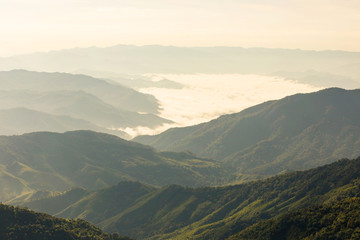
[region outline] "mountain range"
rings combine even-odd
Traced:
[[[284,174],[266,179],[233,186],[192,188],[173,185],[162,187],[154,187],[136,182],[122,182],[115,186],[90,192],[79,189],[73,189],[58,195],[24,201],[20,204],[38,211],[48,212],[57,216],[69,218],[82,218],[91,222],[109,232],[115,232],[138,239],[225,239],[248,229],[264,229],[270,223],[258,223],[263,220],[279,217],[286,221],[287,214],[298,211],[307,212],[306,208],[316,205],[333,206],[343,200],[360,196],[360,183],[359,179],[360,167],[360,158],[353,160],[344,159],[331,164],[313,169]],[[331,226],[332,222],[326,222],[322,225]],[[261,224],[252,226],[257,223]]]
[[[332,51],[308,51],[296,49],[243,48],[239,47],[182,47],[151,45],[144,46],[124,45],[117,45],[111,47],[101,48],[97,47],[83,48],[76,48],[56,51],[19,55],[0,59],[0,69],[5,70],[20,68],[37,71],[64,72],[85,72],[90,70],[92,74],[97,71],[129,74],[158,73],[204,73],[217,74],[230,73],[253,74],[268,74],[279,71],[300,72],[311,70],[359,78],[360,53],[356,52]]]
[[[97,47],[83,48],[77,48],[20,55],[0,59],[0,70],[9,70],[21,68],[36,71],[80,73],[102,78],[113,79],[128,86],[136,88],[140,86],[147,87],[182,87],[167,80],[160,82],[144,81],[141,75],[150,73],[173,74],[253,74],[274,76],[297,82],[314,86],[327,87],[339,87],[349,89],[360,88],[360,52],[332,51],[314,51],[294,49],[247,48],[237,47],[181,47],[154,45],[139,46],[129,45],[118,45],[104,48]]]
[[[0,109],[5,110],[12,110],[7,112],[16,113],[19,119],[26,119],[27,117],[25,110],[19,110],[24,108],[28,109],[27,114],[30,110],[37,111],[38,115],[47,115],[47,119],[51,118],[50,122],[54,122],[54,119],[60,119],[67,115],[68,118],[75,118],[72,124],[61,123],[62,127],[58,127],[53,124],[39,120],[35,129],[39,131],[54,131],[87,130],[100,131],[114,134],[122,137],[129,138],[121,129],[141,127],[147,127],[152,128],[157,127],[172,121],[157,116],[160,107],[156,99],[152,95],[144,94],[118,84],[95,78],[83,75],[77,75],[62,73],[33,72],[22,70],[12,70],[14,71],[0,72]],[[19,134],[34,131],[34,127],[28,124],[22,124],[15,125],[16,121],[9,126],[4,126],[0,134]],[[84,125],[75,124],[76,121],[82,121]]]
[[[137,136],[134,141],[149,145],[164,151],[190,151],[199,156],[214,159],[224,168],[237,175],[239,181],[260,178],[284,172],[311,168],[329,163],[343,157],[353,158],[360,155],[360,90],[347,90],[336,88],[331,88],[308,94],[298,94],[281,99],[263,103],[234,114],[225,115],[206,123],[188,127],[170,129],[158,135],[152,136]]]
[[[104,133],[89,131],[74,131],[62,133],[46,132],[37,132],[13,136],[0,136],[0,200],[8,204],[19,205],[64,218],[81,218],[110,233],[116,233],[138,239],[323,239],[331,237],[336,239],[357,238],[359,231],[357,218],[360,192],[360,115],[360,90],[346,90],[338,88],[331,88],[308,94],[299,94],[260,104],[237,113],[222,116],[209,122],[190,127],[170,129],[156,136],[141,136],[129,141]],[[2,89],[3,107],[9,106],[7,102],[11,95],[24,97],[13,97],[13,108],[0,111],[0,120],[10,129],[25,123],[32,127],[38,127],[29,120],[33,118],[42,120],[52,128],[64,129],[77,124],[93,127],[92,123],[71,116],[55,115],[73,104],[78,106],[77,97],[93,99],[94,104],[101,101],[101,109],[107,109],[105,105],[120,109],[91,93],[72,89],[61,89],[36,93],[35,89],[26,90],[16,89]],[[11,221],[4,220],[0,232],[4,236],[20,234],[58,234],[58,230],[63,234],[82,236],[100,234],[99,239],[122,239],[119,235],[107,235],[83,220],[60,220],[26,211],[22,209],[1,205],[0,212],[4,210]],[[30,106],[39,106],[39,110],[18,107],[16,104]],[[49,101],[55,96],[59,96],[60,101]],[[29,118],[20,119],[24,112]],[[50,109],[54,109],[53,113],[44,113]]]
[[[200,158],[188,153],[159,152],[150,147],[127,141],[112,135],[87,131],[75,131],[63,133],[38,132],[16,136],[0,136],[0,183],[1,201],[8,200],[23,194],[27,194],[40,190],[63,191],[71,187],[82,187],[88,189],[96,189],[113,185],[122,180],[135,180],[159,186],[170,184],[179,184],[193,186],[197,186],[222,183],[222,177],[227,175],[212,160]]]
[[[105,128],[100,127],[88,121],[67,116],[61,115],[54,115],[42,112],[21,107],[17,108],[13,108],[4,110],[0,110],[0,131],[1,135],[19,135],[25,133],[44,131],[61,132],[71,131],[81,129],[86,129],[116,135],[123,138],[130,138],[125,132],[118,130],[112,130]]]
[[[159,109],[159,106],[156,99],[151,95],[141,93],[129,88],[119,85],[112,84],[107,81],[80,74],[72,74],[56,72],[38,72],[22,70],[13,70],[11,71],[4,71],[0,72],[0,89],[5,90],[29,90],[41,92],[42,91],[60,91],[64,90],[71,91],[83,91],[93,95],[101,99],[106,103],[118,108],[131,111],[151,113],[157,113]]]

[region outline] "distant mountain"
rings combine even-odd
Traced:
[[[273,73],[272,75],[279,76],[283,77],[289,80],[294,80],[299,83],[306,84],[318,87],[326,88],[330,88],[336,86],[340,86],[347,89],[353,89],[360,88],[360,74],[358,74],[358,77],[350,77],[342,76],[338,74],[332,74],[310,70],[300,72],[287,72],[285,71]]]
[[[78,119],[66,116],[53,115],[29,109],[23,108],[11,108],[13,109],[0,110],[0,135],[16,135],[33,132],[39,131],[62,132],[77,130],[89,130],[107,133],[111,134],[116,135],[123,138],[128,138],[128,135],[124,132],[118,130],[114,131],[104,128],[100,127],[82,119]],[[2,101],[0,105],[3,103]]]
[[[0,136],[0,186],[1,200],[5,201],[23,194],[39,190],[63,191],[71,187],[82,187],[88,189],[96,189],[116,184],[122,180],[136,180],[155,185],[178,184],[193,186],[216,184],[222,183],[222,177],[227,176],[213,161],[199,158],[187,153],[180,153],[158,152],[151,148],[134,142],[129,142],[112,135],[87,131],[75,131],[61,134],[57,133],[42,132],[26,134],[19,136]]]
[[[33,127],[29,124],[25,124],[19,128],[16,132],[21,134],[34,131],[59,131],[88,129],[98,131],[115,134],[122,137],[130,137],[120,129],[142,127],[155,128],[167,123],[172,123],[172,121],[162,118],[156,115],[159,109],[159,105],[157,101],[153,96],[141,93],[129,88],[103,80],[83,75],[76,75],[64,73],[56,73],[34,72],[22,70],[12,70],[14,71],[0,72],[0,109],[7,110],[13,108],[26,108],[53,115],[62,115],[88,122],[78,129],[64,127],[64,130],[58,130],[59,127],[49,127],[54,121],[47,118],[50,122],[40,119],[37,123],[33,117]],[[4,126],[3,132],[7,133],[14,133],[13,129],[7,132],[5,131],[11,126]],[[89,124],[94,125],[90,127]]]
[[[56,218],[45,214],[35,213],[35,212],[20,208],[16,208],[6,205],[0,204],[0,221],[1,225],[0,232],[0,239],[11,239],[32,240],[36,239],[51,240],[84,240],[88,239],[99,240],[131,240],[126,237],[122,237],[117,234],[107,234],[83,220],[68,220]]]
[[[75,118],[82,119],[104,128],[111,128],[116,129],[121,128],[142,126],[149,127],[154,127],[159,126],[165,123],[170,123],[171,121],[159,117],[153,114],[142,114],[117,108],[103,101],[99,98],[93,95],[83,91],[47,91],[43,92],[26,90],[13,90],[1,91],[0,89],[0,109],[16,108],[23,107],[51,114],[69,116]],[[43,129],[38,129],[43,131],[47,130],[45,125]],[[78,128],[79,130],[85,128]]]
[[[360,222],[359,218],[360,214],[360,200],[359,196],[354,198],[349,198],[327,204],[307,208],[292,212],[260,223],[250,227],[239,233],[229,238],[229,240],[243,239],[274,240],[282,239],[286,240],[317,239],[360,239]]]
[[[137,136],[134,141],[150,145],[160,150],[177,151],[190,151],[200,156],[215,159],[222,163],[224,167],[239,175],[239,180],[244,180],[267,176],[293,170],[307,169],[329,163],[343,157],[353,158],[360,155],[360,90],[346,90],[335,88],[332,88],[309,94],[298,94],[275,101],[266,102],[244,110],[240,113],[225,115],[209,122],[190,127],[170,129],[156,136]]]
[[[174,185],[158,188],[134,182],[124,182],[112,187],[87,193],[83,196],[71,197],[71,190],[61,195],[31,201],[23,202],[22,204],[40,211],[50,212],[58,216],[74,218],[78,217],[83,218],[110,232],[114,232],[140,239],[224,239],[238,233],[260,221],[318,204],[332,204],[341,199],[356,197],[360,197],[360,158],[353,160],[344,159],[328,165],[305,171],[300,171],[281,175],[267,179],[234,186],[191,188]],[[312,217],[304,209],[303,213],[308,217]],[[65,206],[60,202],[69,202]],[[60,203],[61,208],[55,204]]]
[[[73,91],[83,91],[94,95],[103,101],[117,108],[130,111],[150,113],[156,114],[159,110],[159,106],[156,99],[151,95],[141,93],[127,87],[110,83],[103,80],[84,75],[63,73],[34,72],[22,70],[13,70],[0,72],[0,90],[18,90],[47,91],[60,91],[64,90]]]
[[[144,46],[118,45],[113,47],[101,48],[94,47],[88,48],[78,48],[40,53],[21,55],[0,59],[0,69],[7,70],[18,68],[41,71],[81,72],[85,73],[89,71],[109,72],[130,74],[157,73],[205,73],[214,74],[231,73],[254,74],[267,74],[279,71],[299,72],[311,70],[359,78],[359,71],[355,68],[360,62],[360,52],[328,51],[308,51],[293,49],[244,48],[238,47],[181,47],[150,45]],[[343,66],[355,66],[347,67],[345,72]]]

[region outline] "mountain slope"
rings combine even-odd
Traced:
[[[62,134],[42,132],[26,134],[19,136],[0,136],[0,189],[2,200],[8,200],[23,193],[40,190],[63,191],[71,187],[77,186],[89,189],[95,189],[116,184],[122,180],[137,180],[156,185],[163,185],[174,183],[192,186],[217,183],[219,177],[225,175],[223,171],[211,160],[197,158],[193,155],[185,153],[178,153],[158,152],[149,147],[136,143],[126,141],[112,135],[87,131],[75,131]]]
[[[109,82],[84,75],[77,74],[79,75],[64,73],[57,73],[35,72],[23,70],[14,70],[10,71],[4,71],[0,72],[0,89],[5,90],[21,90],[46,91],[59,91],[63,90],[74,91],[84,91],[94,95],[105,102],[118,108],[130,111],[152,113],[157,113],[159,106],[156,99],[151,95],[141,93],[129,88],[120,85],[110,84]]]
[[[57,216],[71,218],[80,218],[85,219],[93,223],[97,224],[122,212],[125,211],[146,195],[158,190],[158,188],[148,185],[142,184],[138,182],[121,182],[115,186],[93,191],[87,191],[83,189],[71,189],[60,194],[58,194],[41,198],[14,202],[9,203],[26,206],[36,211],[48,213]]]
[[[0,110],[0,135],[15,135],[32,132],[40,131],[63,132],[77,130],[89,130],[107,133],[116,135],[123,138],[128,138],[129,136],[124,132],[118,130],[114,131],[104,128],[100,127],[82,119],[78,119],[66,116],[53,115],[29,109],[23,108],[11,108],[13,109]]]
[[[86,120],[104,128],[120,128],[142,126],[152,127],[159,126],[170,121],[159,117],[153,114],[142,114],[117,108],[107,103],[106,103],[96,96],[83,91],[69,91],[65,90],[61,91],[47,91],[43,92],[26,90],[8,90],[6,91],[0,91],[0,109],[18,108],[23,107],[51,114],[71,116],[72,117]]]
[[[353,158],[360,155],[360,90],[347,90],[332,88],[309,94],[299,94],[287,97],[280,100],[267,102],[244,110],[239,113],[222,116],[210,122],[189,127],[170,129],[156,136],[136,136],[135,141],[153,146],[159,150],[180,151],[188,150],[200,156],[212,158],[220,160],[225,167],[232,169],[238,174],[240,179],[262,177],[290,170],[305,169],[322,165],[343,157]]]
[[[87,222],[83,220],[68,220],[56,218],[45,214],[36,213],[25,209],[11,207],[6,205],[0,204],[0,239],[14,239],[31,240],[35,239],[54,240],[58,239],[65,240],[79,240],[83,239],[106,240],[131,240],[126,237],[122,237],[117,234],[108,234],[103,232],[99,229],[91,225]]]
[[[86,195],[79,200],[75,200],[67,206],[63,206],[63,210],[57,209],[57,215],[64,217],[81,217],[92,222],[110,232],[118,232],[123,235],[129,236],[140,239],[224,239],[235,234],[259,221],[271,218],[287,212],[300,209],[317,204],[330,203],[343,198],[360,196],[360,158],[353,160],[341,160],[325,166],[309,170],[285,174],[264,180],[238,185],[223,187],[216,187],[190,188],[173,185],[160,188],[154,188],[136,183],[121,183],[116,186],[102,190],[98,190]],[[33,207],[38,210],[48,212],[46,202],[52,202],[53,197],[22,203],[26,206]]]
[[[254,225],[235,235],[230,237],[229,240],[242,239],[276,240],[279,239],[289,240],[314,239],[360,239],[360,198],[356,198],[349,198],[327,204],[311,207],[286,214]]]

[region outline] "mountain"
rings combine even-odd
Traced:
[[[41,92],[42,91],[60,91],[64,90],[71,91],[84,91],[97,97],[106,103],[118,108],[125,110],[137,112],[154,113],[154,114],[158,113],[159,105],[156,99],[151,95],[141,93],[127,87],[116,84],[112,84],[103,80],[84,75],[76,74],[61,73],[57,72],[53,73],[41,72],[35,72],[23,70],[14,70],[10,71],[4,71],[0,72],[0,90],[29,90]]]
[[[354,198],[348,198],[328,204],[324,204],[299,210],[256,224],[229,238],[229,240],[242,239],[276,240],[279,239],[289,240],[314,239],[360,239],[360,222],[359,218],[360,212],[360,200],[359,196]]]
[[[358,68],[360,61],[360,52],[328,51],[308,51],[296,49],[243,48],[239,47],[182,47],[151,45],[145,46],[118,45],[113,47],[99,48],[95,47],[87,48],[79,48],[14,56],[0,59],[0,69],[5,70],[20,68],[37,71],[78,72],[86,73],[92,71],[132,74],[157,73],[200,73],[217,74],[230,73],[253,74],[267,74],[280,71],[299,72],[311,70],[353,77],[359,79]],[[345,68],[342,66],[355,66]]]
[[[22,201],[12,201],[7,203],[11,204],[24,205],[36,211],[48,213],[57,216],[63,216],[67,218],[79,218],[86,219],[94,223],[99,223],[120,213],[126,210],[133,205],[137,201],[145,196],[158,190],[158,187],[152,186],[137,182],[122,181],[116,185],[99,190],[89,191],[83,189],[75,188],[57,194],[36,198],[27,199]]]
[[[306,84],[318,87],[326,88],[330,88],[336,86],[340,86],[347,89],[355,89],[360,87],[360,73],[357,78],[338,75],[339,74],[333,74],[315,71],[313,70],[309,70],[301,72],[276,72],[271,75],[279,76],[283,77],[289,80],[294,80],[299,83]]]
[[[65,90],[59,91],[47,91],[43,92],[27,90],[9,90],[1,91],[0,89],[0,109],[17,108],[22,107],[57,115],[64,115],[88,121],[103,128],[112,128],[116,129],[120,128],[141,126],[152,127],[160,126],[165,123],[170,123],[171,121],[161,118],[153,114],[142,114],[117,108],[110,104],[106,103],[96,96],[83,91],[69,91]],[[44,128],[38,130],[46,131],[46,125]]]
[[[112,187],[85,193],[83,197],[70,197],[67,192],[59,195],[21,203],[40,211],[51,212],[57,216],[73,218],[80,217],[93,223],[109,232],[115,232],[138,239],[224,239],[236,234],[260,221],[318,204],[330,204],[342,199],[360,196],[360,158],[353,160],[344,159],[328,165],[308,170],[284,174],[266,179],[233,186],[192,188],[173,185],[162,187],[153,187],[135,182],[124,182]],[[67,206],[55,207],[60,201],[68,201]]]
[[[122,180],[136,180],[155,185],[178,184],[193,186],[219,184],[227,177],[226,173],[211,160],[198,158],[191,154],[185,153],[157,152],[150,147],[124,140],[112,135],[87,131],[74,131],[61,134],[57,133],[41,132],[26,134],[18,136],[0,136],[0,186],[1,200],[5,201],[25,193],[41,190],[63,191],[71,187],[82,187],[88,189],[96,189],[113,185]]]
[[[134,141],[153,146],[159,150],[176,151],[190,151],[199,156],[215,159],[224,167],[237,174],[240,180],[259,178],[288,171],[306,169],[326,164],[343,157],[353,158],[360,155],[360,90],[347,90],[336,88],[332,88],[308,94],[298,94],[274,101],[270,101],[244,110],[239,113],[225,115],[209,122],[190,127],[170,129],[156,136],[137,136]]]
[[[89,130],[107,133],[115,135],[124,138],[130,137],[124,132],[118,130],[114,131],[104,128],[100,127],[82,119],[78,119],[66,116],[53,115],[29,109],[23,108],[13,108],[5,110],[0,110],[0,135],[15,135],[32,132],[40,131],[63,132],[75,130]]]
[[[54,240],[84,240],[88,239],[101,240],[131,240],[126,237],[122,237],[117,234],[107,234],[87,222],[83,220],[68,220],[56,218],[46,214],[38,213],[24,209],[11,207],[6,205],[0,204],[0,224],[1,222],[0,235],[0,239],[14,239],[31,240],[35,239]]]

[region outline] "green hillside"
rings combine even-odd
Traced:
[[[222,116],[209,122],[190,127],[170,129],[156,136],[138,136],[134,140],[141,143],[150,145],[160,150],[177,151],[183,151],[187,150],[193,152],[199,156],[212,158],[221,162],[223,166],[238,175],[239,181],[267,176],[289,171],[307,169],[329,163],[344,157],[353,158],[360,155],[360,90],[347,90],[336,88],[332,88],[309,94],[298,94],[274,101],[267,102],[244,110],[239,113]]]
[[[299,210],[256,224],[235,235],[227,239],[232,240],[243,239],[262,240],[300,240],[304,239],[308,240],[319,239],[338,239],[336,240],[350,239],[355,240],[360,238],[360,198],[357,197],[353,198],[348,198],[330,203]]]
[[[0,187],[1,199],[4,201],[25,193],[39,190],[62,191],[76,186],[88,189],[97,189],[116,184],[122,180],[136,180],[155,185],[178,184],[194,186],[222,183],[222,177],[227,175],[213,161],[199,158],[187,153],[178,153],[158,152],[151,148],[137,143],[127,141],[112,135],[87,131],[75,131],[61,134],[57,133],[42,132],[26,134],[18,136],[0,136]]]
[[[37,239],[48,240],[90,240],[88,239],[97,240],[131,240],[126,237],[122,237],[117,234],[109,234],[105,233],[98,228],[93,226],[84,220],[67,220],[53,217],[46,214],[35,213],[35,212],[20,208],[16,208],[6,205],[0,204],[0,239],[15,240],[33,240]]]
[[[328,165],[309,170],[289,173],[267,179],[234,186],[191,188],[174,185],[160,188],[155,188],[137,183],[125,182],[113,187],[92,192],[66,206],[63,206],[63,210],[57,209],[57,215],[62,217],[83,218],[103,228],[109,232],[115,232],[138,239],[224,239],[239,232],[256,223],[288,212],[308,207],[317,204],[331,203],[340,199],[360,196],[360,158],[353,160],[344,159]],[[55,198],[51,197],[35,201],[25,202],[22,204],[41,211],[49,212],[47,205]]]

